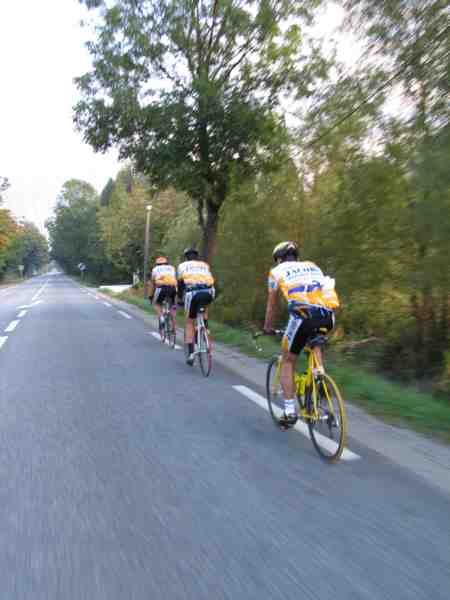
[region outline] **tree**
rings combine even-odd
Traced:
[[[114,182],[112,178],[109,178],[108,182],[107,183],[103,189],[100,195],[100,205],[104,207],[104,206],[108,206],[114,187]]]
[[[29,222],[23,222],[18,226],[17,233],[12,242],[9,248],[7,263],[7,268],[12,271],[17,271],[19,265],[23,265],[24,269],[23,272],[24,276],[30,276],[39,270],[48,263],[48,244],[46,239],[34,224]]]
[[[411,122],[424,133],[434,125],[439,126],[448,121],[449,114],[448,97],[450,90],[450,73],[448,67],[448,58],[450,50],[450,27],[448,23],[448,0],[421,0],[421,2],[406,2],[402,0],[381,0],[375,3],[371,0],[344,0],[344,4],[349,11],[348,25],[359,30],[379,56],[384,59],[383,65],[387,73],[395,75],[395,80],[401,82],[404,92],[410,103]]]
[[[349,26],[358,26],[380,58],[387,75],[401,85],[407,109],[401,117],[404,125],[404,141],[407,152],[404,158],[404,170],[408,175],[411,184],[405,222],[410,241],[409,255],[412,259],[408,270],[411,307],[415,320],[415,347],[417,359],[416,370],[419,375],[428,366],[442,360],[444,350],[450,344],[448,299],[450,292],[450,283],[442,269],[442,254],[449,255],[448,220],[441,217],[449,214],[450,179],[448,173],[450,111],[448,101],[450,90],[450,75],[448,59],[450,52],[450,28],[448,24],[448,0],[424,0],[420,3],[397,0],[384,0],[374,3],[369,0],[346,0],[344,3],[350,11]]]
[[[77,265],[81,262],[85,263],[90,271],[96,271],[93,267],[101,259],[102,255],[98,247],[98,232],[97,223],[98,195],[94,188],[88,183],[77,179],[71,179],[64,184],[58,198],[54,218],[47,223],[47,228],[49,232],[52,251],[52,257],[71,273],[78,273]]]
[[[150,201],[150,192],[144,178],[135,178],[130,167],[126,167],[119,172],[113,185],[111,194],[107,205],[102,207],[99,213],[100,236],[104,244],[105,252],[108,259],[119,271],[129,274],[130,278],[132,273],[142,271],[144,244],[144,228],[146,211],[145,207]]]
[[[146,178],[141,175],[134,173],[132,168],[126,166],[118,174],[113,186],[112,192],[107,206],[101,208],[99,215],[100,236],[104,244],[106,254],[109,260],[119,269],[130,274],[142,271],[143,264],[144,238],[144,231],[146,216],[146,205],[152,203],[151,224],[151,239],[150,250],[151,256],[163,250],[164,238],[172,229],[175,218],[186,204],[186,197],[170,188],[160,192],[148,182]]]
[[[12,243],[18,232],[18,226],[8,210],[0,209],[0,278],[2,277],[6,268],[8,260],[11,243]]]
[[[87,44],[95,69],[76,80],[83,98],[75,107],[75,123],[84,135],[84,139],[98,151],[104,151],[113,145],[118,145],[121,158],[129,158],[161,188],[172,186],[187,193],[194,200],[203,237],[204,253],[211,258],[216,240],[220,210],[229,191],[231,178],[245,179],[283,160],[287,138],[283,122],[278,113],[282,93],[295,91],[299,96],[311,94],[317,68],[324,68],[317,54],[306,58],[300,24],[312,22],[312,12],[321,0],[289,1],[252,0],[244,4],[241,0],[114,0],[79,0],[90,9],[99,9],[95,40]]]

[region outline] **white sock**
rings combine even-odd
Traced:
[[[294,399],[284,399],[284,406],[286,415],[295,414],[296,414],[296,410],[295,403]]]

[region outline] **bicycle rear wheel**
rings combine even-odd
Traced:
[[[329,462],[335,462],[340,458],[345,446],[347,434],[347,420],[344,402],[337,385],[331,377],[324,373],[316,383],[316,393],[317,413],[316,418],[307,420],[310,436],[313,444],[320,457]],[[314,409],[313,404],[312,390],[310,387],[306,393],[306,407],[308,411],[312,413]]]
[[[268,404],[269,412],[274,423],[279,429],[287,429],[280,423],[280,418],[283,412],[281,406],[276,402],[283,404],[283,395],[280,380],[280,370],[279,366],[281,358],[278,354],[270,359],[267,369],[266,376],[266,395]]]
[[[212,365],[212,357],[211,344],[209,336],[205,327],[201,327],[198,332],[198,344],[200,368],[204,377],[208,377],[211,371]]]

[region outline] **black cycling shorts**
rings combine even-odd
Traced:
[[[192,319],[195,319],[200,308],[208,306],[212,302],[214,298],[214,289],[212,286],[211,288],[185,292],[185,310],[188,317]]]
[[[168,300],[170,305],[175,303],[176,290],[175,286],[164,285],[162,286],[158,286],[155,290],[153,299],[153,303],[161,305],[165,300]]]
[[[324,330],[328,332],[332,330],[334,326],[334,312],[324,309],[319,309],[316,311],[311,311],[311,316],[305,318],[293,312],[290,316],[283,340],[283,348],[294,354],[299,355],[305,346],[308,339],[319,333],[324,333]]]

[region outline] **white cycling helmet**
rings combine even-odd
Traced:
[[[291,241],[285,241],[280,243],[274,248],[273,253],[273,258],[275,262],[279,259],[283,260],[290,255],[295,256],[296,260],[298,257],[298,246],[295,242]]]

